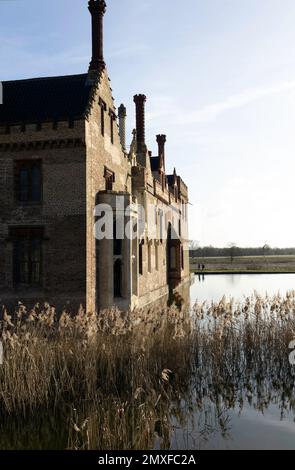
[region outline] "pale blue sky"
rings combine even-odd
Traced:
[[[150,148],[156,152],[155,133],[167,133],[167,167],[172,172],[174,165],[190,188],[190,237],[204,244],[225,245],[232,242],[242,245],[261,245],[267,242],[274,246],[294,246],[295,156],[295,0],[289,0],[113,0],[107,0],[108,9],[105,21],[105,55],[117,106],[123,101],[128,108],[128,133],[134,125],[134,111],[132,98],[135,93],[145,93],[147,97],[147,140]],[[0,80],[86,72],[90,58],[90,20],[86,0],[0,0]]]

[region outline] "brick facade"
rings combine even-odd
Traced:
[[[97,60],[92,59],[88,75],[10,82],[4,83],[3,103],[0,107],[0,300],[2,304],[14,305],[19,301],[29,304],[39,301],[48,301],[60,308],[76,309],[80,304],[91,310],[117,305],[122,308],[143,306],[164,296],[171,290],[189,279],[189,264],[186,240],[188,189],[178,175],[165,175],[164,136],[158,136],[160,155],[155,158],[147,151],[144,133],[145,117],[143,108],[137,109],[137,128],[130,152],[126,153],[125,121],[120,121],[120,133],[110,83],[100,46],[93,48],[93,54],[99,54]],[[123,240],[120,254],[114,252],[114,240],[96,240],[94,235],[95,207],[99,203],[115,208],[117,196],[122,198],[124,210],[130,205],[130,211],[124,215],[124,223],[139,224],[140,205],[146,209],[147,217],[144,231],[132,240]],[[18,174],[18,165],[30,166],[30,161],[41,166],[41,196],[37,201],[21,200],[15,191],[19,184],[26,193],[28,184],[35,185],[30,171]],[[20,229],[20,233],[35,233],[33,229],[42,231],[42,256],[34,252],[35,240],[31,235],[19,241],[14,238]],[[22,282],[15,284],[16,263],[21,264],[25,280],[38,275],[38,285]],[[170,242],[161,234],[161,220],[176,233],[183,227],[176,240]],[[104,15],[105,1],[90,0],[90,9],[101,8]],[[22,89],[21,98],[25,102],[18,102],[12,91]],[[52,95],[56,101],[56,111],[52,103]],[[115,286],[121,275],[120,288]],[[36,103],[32,109],[26,103]],[[155,230],[151,236],[151,224]],[[98,29],[102,26],[101,17]]]

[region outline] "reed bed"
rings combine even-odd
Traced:
[[[2,415],[0,437],[5,434],[5,423],[10,423],[11,435],[15,435],[15,423],[34,422],[42,416],[49,416],[64,424],[59,444],[64,448],[83,449],[152,449],[157,441],[162,448],[169,448],[177,426],[183,429],[192,427],[192,415],[201,415],[208,404],[214,404],[214,422],[226,433],[226,421],[222,411],[239,406],[241,410],[246,401],[262,411],[271,403],[276,402],[282,411],[295,409],[294,368],[289,361],[289,342],[295,338],[295,292],[289,292],[286,296],[262,297],[255,293],[239,302],[224,298],[215,304],[197,303],[190,309],[167,308],[121,312],[115,308],[97,313],[87,313],[81,309],[75,316],[64,311],[59,317],[50,305],[37,305],[30,311],[22,305],[13,313],[3,310],[0,332],[4,350],[4,361],[0,369],[0,411]],[[208,428],[208,412],[202,422],[204,429]]]

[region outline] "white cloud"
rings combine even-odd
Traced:
[[[214,104],[208,105],[201,109],[195,112],[183,114],[181,117],[181,123],[202,123],[211,121],[215,119],[220,115],[227,111],[240,108],[263,98],[270,96],[295,90],[295,80],[291,80],[278,83],[274,85],[246,90],[238,94],[229,97],[224,100]]]

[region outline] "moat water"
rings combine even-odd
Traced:
[[[241,382],[228,388],[226,376],[224,383],[220,383],[220,389],[217,394],[204,395],[198,391],[198,384],[201,379],[197,371],[188,396],[180,397],[179,403],[171,405],[168,418],[169,432],[155,432],[154,441],[150,445],[156,449],[272,449],[295,449],[295,370],[280,370],[280,365],[273,366],[273,360],[269,376],[261,382],[255,377],[244,377],[241,370]],[[10,418],[0,422],[0,449],[64,449],[68,447],[71,422],[69,418],[70,403],[60,414],[54,416],[50,413],[27,418],[24,422]],[[190,302],[219,301],[224,295],[240,300],[256,292],[263,296],[266,292],[271,296],[279,293],[284,296],[287,291],[295,289],[295,275],[210,275],[197,277],[190,289]],[[129,430],[136,433],[135,429]]]
[[[181,439],[180,429],[175,434],[174,447],[181,446],[185,441],[187,448],[214,449],[295,449],[295,411],[294,407],[295,395],[295,365],[294,367],[294,381],[291,377],[291,389],[283,383],[273,386],[271,378],[264,388],[264,392],[249,395],[246,389],[242,400],[238,393],[230,405],[215,403],[210,400],[205,401],[201,411],[194,414],[191,427]],[[261,296],[267,294],[271,296],[279,294],[283,296],[290,290],[295,290],[295,274],[241,275],[215,275],[195,276],[195,281],[190,290],[190,302],[219,301],[224,295],[228,298],[232,297],[239,301],[257,292]]]
[[[271,296],[278,294],[285,295],[288,290],[295,290],[295,274],[255,274],[251,275],[245,274],[227,274],[223,275],[195,275],[193,286],[192,284],[190,291],[191,302],[200,301],[198,302],[209,301],[220,301],[224,295],[227,297],[233,297],[238,300],[242,300],[244,297],[251,296],[255,291],[260,295],[265,295],[266,293]]]

